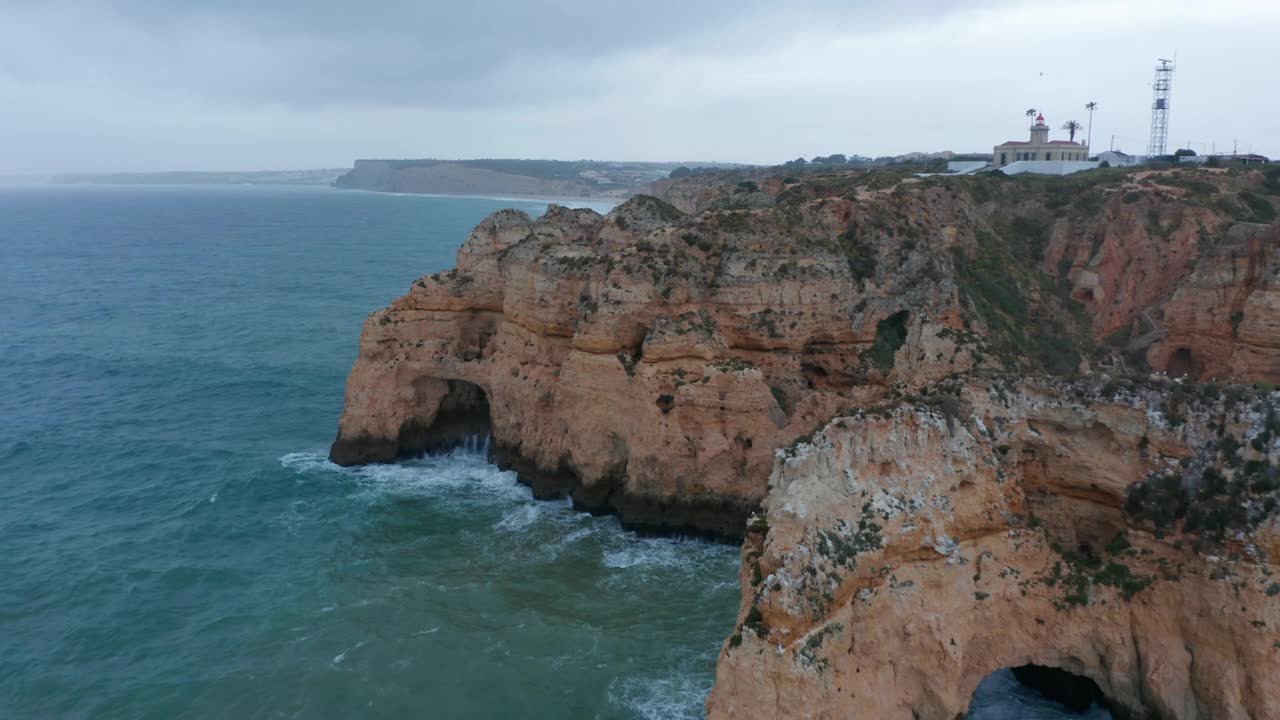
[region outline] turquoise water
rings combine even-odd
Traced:
[[[637,538],[612,520],[579,514],[563,503],[537,502],[514,479],[468,451],[399,465],[343,470],[325,462],[363,317],[407,289],[418,275],[451,266],[456,248],[476,222],[496,208],[515,205],[540,213],[541,203],[348,193],[318,189],[123,187],[0,190],[0,623],[0,718],[286,718],[413,717],[698,718],[720,644],[732,629],[738,600],[736,548],[693,541]]]

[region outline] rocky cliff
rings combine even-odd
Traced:
[[[661,198],[638,196],[605,215],[553,207],[541,219],[506,210],[483,221],[460,248],[455,269],[426,277],[366,322],[331,458],[342,464],[387,461],[488,431],[498,462],[514,467],[541,497],[569,494],[580,508],[617,512],[627,526],[745,537],[740,626],[725,646],[710,711],[720,717],[956,717],[985,673],[1010,665],[1060,668],[1091,679],[1121,714],[1181,718],[1275,717],[1277,586],[1268,579],[1277,548],[1274,395],[1197,381],[1274,382],[1280,369],[1276,306],[1280,243],[1267,183],[1256,172],[1136,174],[1104,171],[1073,178],[910,178],[879,172],[664,183]]]
[[[1280,577],[1270,564],[1280,550],[1280,525],[1275,510],[1280,491],[1280,395],[1240,389],[1187,391],[1172,383],[1012,383],[995,380],[947,384],[835,419],[811,440],[781,454],[764,508],[744,546],[740,627],[724,647],[709,707],[711,718],[962,718],[978,682],[995,670],[1032,666],[1061,669],[1093,681],[1118,718],[1280,718]]]

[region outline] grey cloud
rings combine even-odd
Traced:
[[[0,173],[186,169],[246,170],[345,165],[356,157],[533,157],[770,162],[836,152],[880,155],[919,150],[982,151],[1025,132],[1025,107],[1043,108],[1054,122],[1083,119],[1083,102],[1101,101],[1094,129],[1095,145],[1142,151],[1148,128],[1150,62],[1177,47],[1182,61],[1175,83],[1172,136],[1203,151],[1232,145],[1275,153],[1280,102],[1250,83],[1271,28],[1280,23],[1280,5],[1271,0],[1058,0],[729,0],[412,2],[400,0],[0,0]],[[1172,2],[1179,12],[1151,12]]]
[[[281,104],[301,109],[370,104],[432,108],[494,106],[562,100],[595,92],[607,78],[594,77],[587,69],[600,59],[652,47],[676,47],[695,52],[741,51],[743,43],[764,43],[786,33],[799,33],[834,22],[883,28],[925,16],[932,17],[981,4],[926,0],[871,1],[801,0],[785,4],[764,0],[651,0],[647,2],[476,0],[469,2],[352,2],[281,0],[277,2],[126,0],[115,2],[27,4],[19,47],[41,43],[48,55],[35,51],[5,63],[0,49],[0,76],[50,85],[83,83],[243,105]],[[755,36],[730,32],[767,13]]]

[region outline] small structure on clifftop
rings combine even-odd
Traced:
[[[1089,150],[1088,145],[1067,140],[1048,140],[1049,129],[1043,114],[1039,114],[1030,129],[1030,141],[1008,141],[994,147],[993,160],[996,167],[1003,167],[1017,161],[1088,161]]]
[[[1029,141],[1008,141],[994,147],[992,167],[1010,175],[1025,173],[1064,175],[1098,167],[1099,163],[1088,160],[1089,148],[1086,143],[1079,143],[1072,140],[1048,140],[1049,128],[1042,113],[1038,114],[1031,128]]]

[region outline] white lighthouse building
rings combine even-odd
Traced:
[[[1018,161],[1087,161],[1089,153],[1088,145],[1068,140],[1049,140],[1049,127],[1041,113],[1036,117],[1035,123],[1030,127],[1030,141],[1009,141],[993,147],[993,162],[996,167],[1003,167]]]

